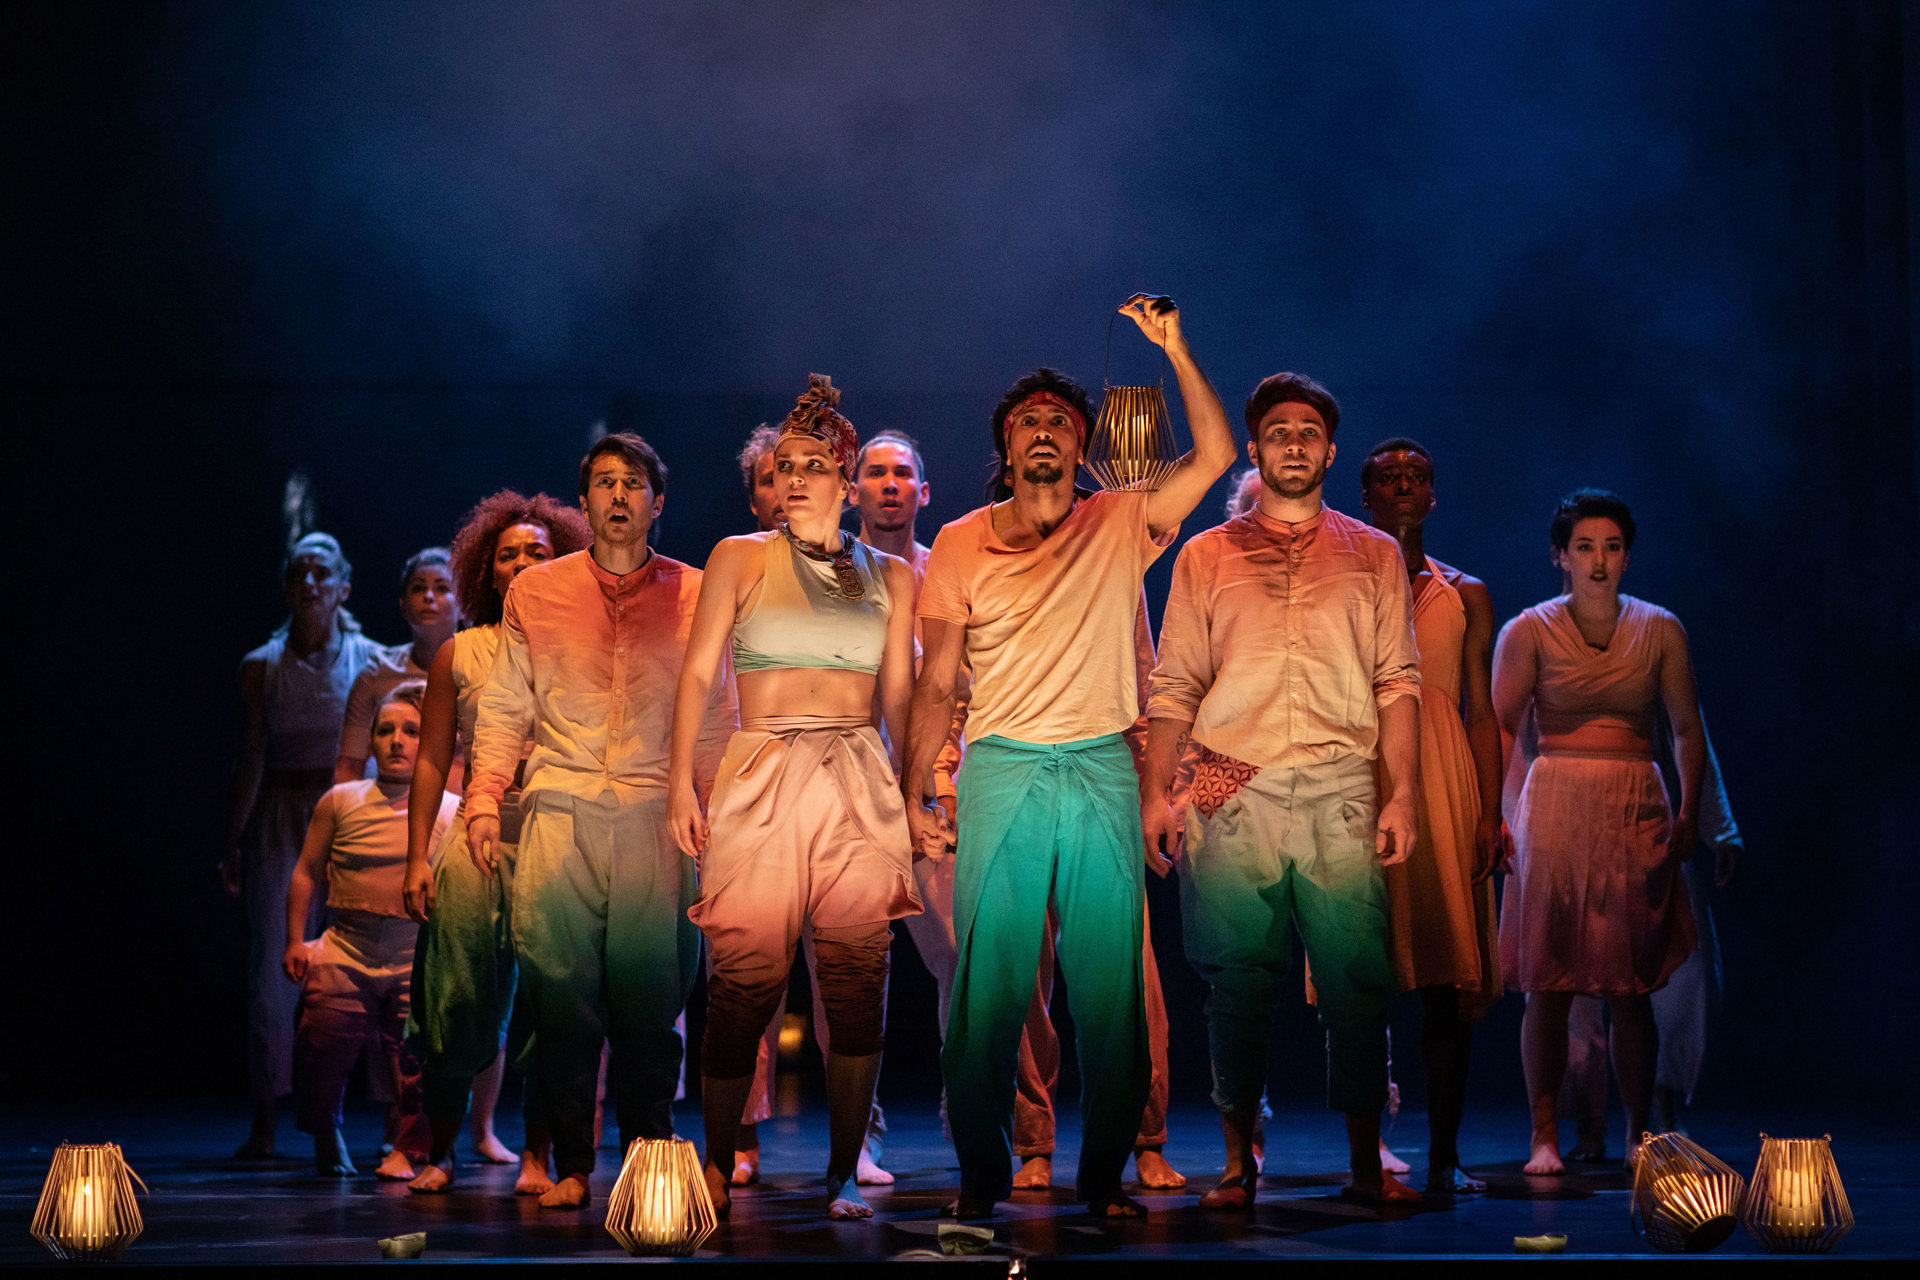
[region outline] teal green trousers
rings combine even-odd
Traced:
[[[1020,1036],[1034,988],[1049,900],[1057,913],[1056,947],[1076,1028],[1081,1078],[1082,1145],[1076,1186],[1081,1200],[1100,1201],[1117,1194],[1148,1095],[1150,1073],[1141,963],[1144,904],[1144,864],[1136,771],[1124,739],[1117,734],[1058,745],[1035,745],[992,736],[970,745],[958,781],[958,837],[954,883],[954,924],[958,957],[941,1060],[950,1122],[966,1193],[979,1200],[1001,1200],[1011,1194],[1013,1121]]]
[[[431,1120],[458,1122],[467,1112],[474,1077],[492,1065],[506,1033],[517,979],[517,968],[511,932],[511,905],[517,846],[501,843],[496,876],[485,876],[475,867],[467,849],[465,820],[454,820],[444,838],[433,868],[435,905],[428,922],[422,926],[414,958],[409,1039],[422,1065],[426,1113]]]

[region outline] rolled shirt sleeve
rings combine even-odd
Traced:
[[[1153,669],[1146,713],[1149,718],[1191,723],[1197,719],[1201,703],[1211,688],[1216,674],[1211,651],[1210,580],[1203,544],[1190,542],[1176,558],[1169,599],[1163,617],[1157,663]]]
[[[1375,624],[1372,683],[1376,707],[1381,710],[1403,697],[1419,698],[1420,688],[1417,645],[1411,623],[1412,603],[1411,585],[1397,549],[1381,567],[1378,577],[1378,592],[1374,614]]]

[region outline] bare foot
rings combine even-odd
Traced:
[[[1087,1202],[1087,1211],[1090,1216],[1109,1219],[1145,1219],[1148,1215],[1147,1208],[1139,1202],[1118,1191],[1109,1196]]]
[[[1015,1189],[1048,1189],[1051,1185],[1052,1162],[1050,1155],[1028,1157],[1014,1176],[1012,1184]]]
[[[1141,1188],[1152,1190],[1173,1190],[1186,1187],[1187,1179],[1167,1162],[1160,1149],[1140,1149],[1135,1152],[1136,1181]]]
[[[1411,1172],[1411,1166],[1399,1157],[1382,1143],[1379,1149],[1380,1168],[1386,1173],[1397,1175]]]
[[[328,1134],[315,1134],[315,1168],[321,1175],[355,1177],[357,1170],[350,1158],[343,1135],[337,1129]]]
[[[757,1147],[738,1149],[735,1154],[735,1163],[731,1177],[731,1186],[742,1187],[758,1184],[760,1178],[759,1166],[760,1160],[760,1151]]]
[[[1368,1179],[1356,1177],[1343,1187],[1340,1194],[1343,1199],[1375,1206],[1418,1203],[1423,1199],[1420,1194],[1402,1183],[1392,1175],[1383,1171],[1377,1187]]]
[[[894,1182],[894,1175],[880,1166],[879,1141],[870,1136],[862,1147],[857,1160],[855,1179],[856,1184],[862,1186],[891,1186]]]
[[[517,1158],[497,1137],[492,1131],[487,1131],[474,1134],[472,1143],[475,1155],[482,1161],[489,1164],[506,1165],[515,1163]]]
[[[415,1176],[413,1167],[407,1156],[396,1149],[386,1154],[375,1168],[375,1177],[384,1181],[411,1181]]]
[[[1605,1158],[1606,1146],[1605,1123],[1603,1119],[1596,1121],[1583,1121],[1579,1125],[1575,1144],[1568,1153],[1567,1158],[1574,1161],[1599,1160]]]
[[[1531,1176],[1556,1176],[1565,1174],[1565,1167],[1557,1150],[1557,1141],[1535,1142],[1530,1158],[1523,1168],[1524,1173]]]
[[[1250,1210],[1255,1203],[1257,1174],[1255,1178],[1226,1178],[1215,1188],[1202,1195],[1199,1202],[1201,1208],[1211,1210]]]
[[[873,1217],[873,1210],[858,1189],[858,1183],[829,1178],[827,1186],[829,1198],[828,1217],[836,1221],[867,1219]]]
[[[1456,1165],[1429,1166],[1425,1190],[1429,1194],[1475,1194],[1485,1192],[1487,1188],[1486,1182],[1470,1175]]]
[[[440,1164],[428,1163],[409,1184],[409,1191],[418,1194],[441,1194],[449,1190],[454,1182],[454,1157],[450,1151]]]
[[[569,1174],[557,1182],[552,1189],[541,1196],[538,1203],[541,1209],[584,1209],[590,1204],[591,1198],[587,1174]]]
[[[708,1162],[703,1165],[703,1173],[717,1221],[725,1221],[729,1218],[731,1204],[729,1190],[729,1180],[714,1164]]]
[[[547,1170],[546,1154],[528,1151],[522,1153],[520,1170],[514,1185],[514,1194],[525,1196],[543,1196],[554,1189],[554,1183]]]

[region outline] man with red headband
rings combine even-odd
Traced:
[[[1018,381],[993,415],[992,430],[1002,466],[992,503],[944,527],[932,548],[918,608],[925,651],[912,705],[904,785],[917,846],[941,857],[956,831],[934,798],[933,769],[947,736],[963,656],[973,673],[965,768],[959,773],[954,917],[958,960],[942,1057],[952,1132],[962,1166],[958,1216],[980,1218],[1011,1193],[1015,1063],[1051,902],[1059,925],[1055,944],[1073,1002],[1083,1080],[1079,1196],[1096,1216],[1141,1216],[1145,1209],[1122,1193],[1121,1179],[1149,1091],[1149,1063],[1141,965],[1145,880],[1136,773],[1123,734],[1137,717],[1134,624],[1143,575],[1235,456],[1229,427],[1218,399],[1190,353],[1172,299],[1136,293],[1121,309],[1166,353],[1176,372],[1196,446],[1156,492],[1077,493],[1072,482],[1092,424],[1086,393],[1065,376],[1043,368]]]

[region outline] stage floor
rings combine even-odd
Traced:
[[[511,1196],[513,1169],[473,1164],[463,1142],[458,1189],[445,1197],[412,1196],[403,1185],[315,1176],[307,1139],[282,1120],[282,1160],[248,1163],[228,1156],[243,1127],[238,1108],[39,1108],[0,1120],[0,1204],[11,1227],[0,1239],[0,1267],[48,1260],[26,1231],[55,1142],[117,1140],[152,1191],[142,1204],[147,1228],[123,1264],[377,1263],[380,1237],[425,1230],[428,1260],[607,1260],[625,1257],[603,1227],[604,1199],[618,1164],[617,1150],[603,1150],[594,1208],[584,1213],[542,1213],[530,1200]],[[1646,1249],[1628,1226],[1628,1181],[1615,1162],[1580,1167],[1562,1180],[1520,1175],[1518,1117],[1472,1117],[1462,1145],[1492,1186],[1485,1196],[1432,1199],[1410,1211],[1372,1211],[1337,1199],[1345,1145],[1336,1117],[1319,1111],[1284,1113],[1273,1123],[1261,1203],[1252,1215],[1210,1214],[1194,1203],[1220,1164],[1217,1121],[1208,1108],[1184,1106],[1171,1117],[1168,1158],[1191,1179],[1188,1193],[1142,1195],[1153,1212],[1146,1222],[1111,1224],[1088,1219],[1065,1189],[1016,1195],[988,1225],[997,1232],[988,1263],[1001,1276],[1016,1256],[1037,1274],[1178,1260],[1223,1264],[1320,1259],[1513,1257],[1513,1236],[1565,1233],[1570,1255],[1617,1257]],[[955,1193],[958,1172],[931,1103],[891,1102],[885,1161],[898,1181],[870,1192],[878,1217],[867,1223],[828,1223],[817,1179],[826,1137],[817,1098],[803,1115],[762,1125],[765,1183],[737,1195],[733,1218],[709,1239],[699,1258],[740,1262],[876,1262],[938,1248],[939,1210]],[[1690,1125],[1696,1139],[1744,1174],[1754,1166],[1760,1128],[1784,1136],[1835,1131],[1835,1152],[1859,1225],[1836,1256],[1848,1258],[1920,1256],[1911,1125],[1796,1117],[1699,1115]],[[349,1117],[349,1136],[362,1171],[372,1168],[378,1113],[360,1107]],[[1403,1114],[1393,1143],[1421,1176],[1423,1117]],[[1751,1238],[1740,1232],[1707,1258],[1760,1254]],[[1077,1141],[1064,1131],[1055,1173],[1070,1181]],[[682,1104],[682,1132],[697,1130],[697,1113]]]

